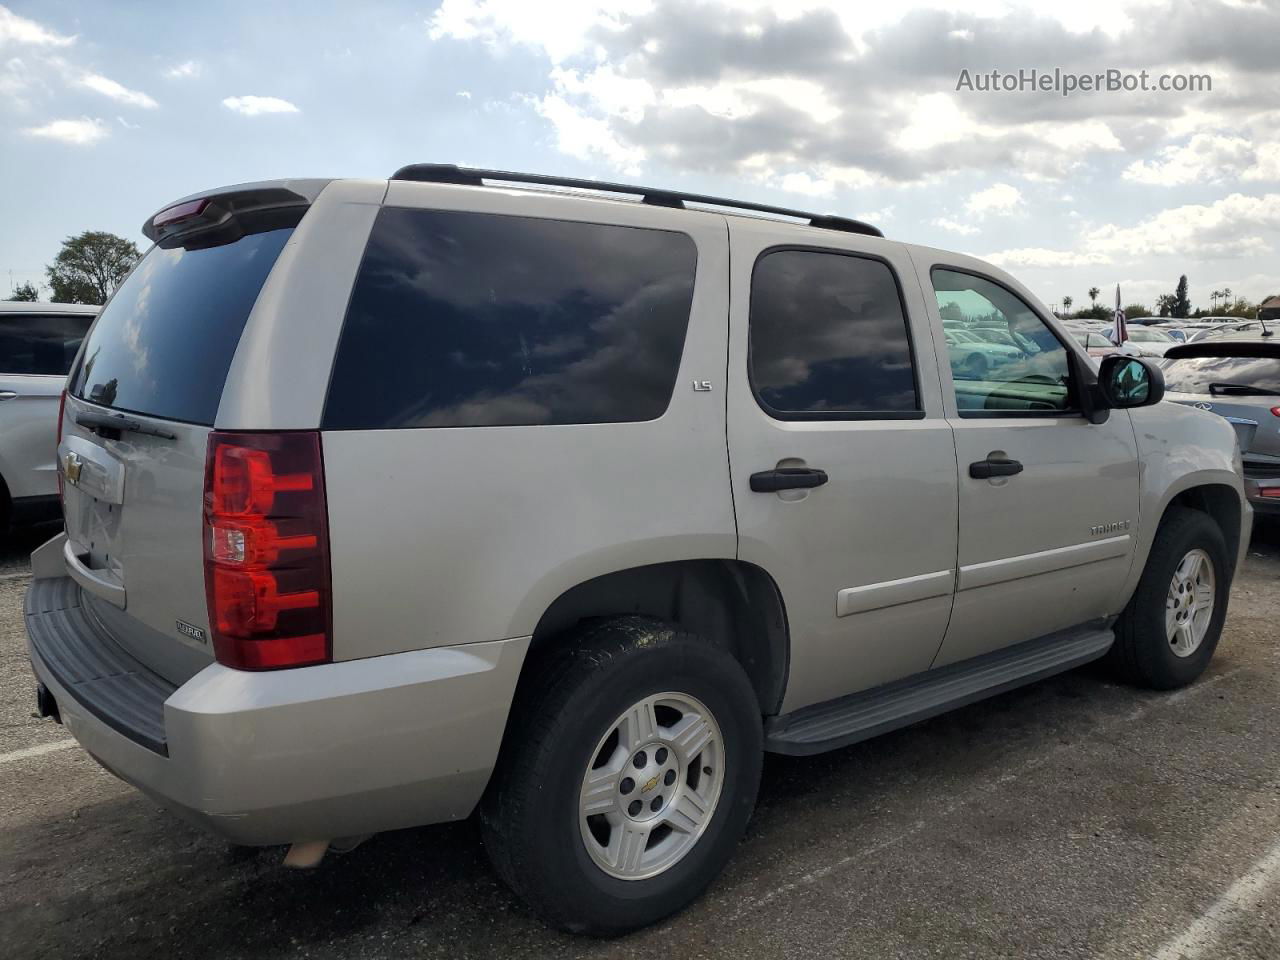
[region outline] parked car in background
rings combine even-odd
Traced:
[[[1135,324],[1127,327],[1128,337],[1125,343],[1135,347],[1140,356],[1162,357],[1169,347],[1176,345],[1179,341],[1161,329],[1155,327]],[[1102,331],[1107,338],[1114,341],[1115,333],[1115,326],[1106,326]]]
[[[143,225],[154,244],[96,321],[69,378],[60,428],[67,530],[34,552],[25,615],[38,701],[106,768],[201,826],[243,845],[290,845],[287,864],[315,867],[328,849],[376,832],[478,815],[495,870],[547,922],[572,931],[612,936],[661,919],[698,897],[734,854],[753,811],[765,752],[804,755],[835,749],[1106,656],[1125,680],[1159,690],[1192,684],[1212,660],[1252,513],[1235,467],[1232,429],[1216,416],[1165,402],[1159,368],[1146,358],[1106,357],[1097,366],[1016,278],[975,257],[898,242],[855,220],[625,185],[418,164],[382,180],[293,180],[222,187],[176,201]],[[940,311],[952,301],[999,320],[1030,347],[978,376],[950,358]],[[423,844],[421,835],[400,833],[387,844]]]
[[[99,307],[93,306],[2,301],[0,305],[0,534],[14,527],[56,518],[60,515],[56,465],[56,435],[60,395],[72,361]]]
[[[1230,323],[1218,323],[1199,330],[1187,342],[1198,342],[1207,339],[1225,337],[1233,337],[1237,334],[1255,332],[1261,332],[1267,329],[1267,325],[1258,320],[1248,320],[1242,321],[1238,319]]]
[[[1100,331],[1091,330],[1073,326],[1067,328],[1077,343],[1084,347],[1089,356],[1097,358],[1118,354],[1129,355],[1137,355],[1137,348],[1129,347],[1123,348],[1117,345]]]
[[[1242,457],[1246,491],[1259,516],[1280,516],[1280,338],[1264,337],[1260,331],[1240,333],[1230,339],[1211,339],[1171,348],[1162,364],[1167,390],[1167,399],[1218,414],[1234,426]]]
[[[952,328],[945,328],[944,333],[953,366],[961,367],[980,380],[991,368],[1025,357],[1024,351],[1012,346],[986,339],[980,335],[981,331],[960,330]]]

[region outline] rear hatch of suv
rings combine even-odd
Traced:
[[[148,221],[146,231],[156,242],[107,305],[89,333],[68,381],[58,449],[66,523],[65,565],[102,628],[137,660],[175,686],[215,659],[206,596],[205,492],[210,440],[229,369],[254,304],[287,241],[307,209],[306,197],[281,189],[224,193],[174,206]]]

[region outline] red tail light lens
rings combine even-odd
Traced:
[[[320,438],[315,432],[259,433],[215,432],[210,436],[206,475],[204,521],[204,550],[207,600],[215,655],[219,663],[240,669],[259,670],[301,666],[331,661],[331,609],[327,517]]]
[[[1259,490],[1259,496],[1266,498],[1280,498],[1280,487],[1261,487]]]
[[[1271,408],[1271,412],[1273,416],[1280,417],[1280,406],[1276,406]]]

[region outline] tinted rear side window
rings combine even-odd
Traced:
[[[13,314],[0,314],[0,373],[15,375],[31,375],[66,376],[93,317],[89,316],[63,316],[44,314],[17,315]]]
[[[803,250],[784,250],[767,253],[757,261],[752,280],[750,315],[750,377],[759,402],[771,414],[786,419],[823,419],[916,416],[919,409],[907,324],[896,280],[889,267],[881,261],[851,255]]]
[[[324,419],[326,429],[354,429],[591,423],[651,420],[663,415],[671,398],[686,334],[694,284],[696,249],[688,235],[665,231],[510,216],[386,207],[379,213],[355,284],[335,362]]]
[[[213,425],[228,371],[248,317],[264,283],[293,227],[280,227],[278,217],[270,221],[274,229],[246,233],[233,242],[201,247],[193,240],[190,246],[153,246],[111,300],[90,332],[81,363],[72,377],[71,393],[86,400],[118,409],[204,425]]]

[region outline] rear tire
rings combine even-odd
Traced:
[[[1131,600],[1116,625],[1116,641],[1109,655],[1110,663],[1123,680],[1145,687],[1166,690],[1189,685],[1203,673],[1216,650],[1227,609],[1230,585],[1230,560],[1222,531],[1208,514],[1185,508],[1172,508],[1161,523],[1141,578]]]
[[[484,844],[499,875],[545,922],[567,931],[613,937],[655,922],[689,904],[718,875],[734,851],[754,808],[762,761],[762,716],[750,683],[738,662],[727,652],[661,621],[634,615],[595,621],[557,640],[555,653],[533,667],[517,695],[498,767],[480,810]]]

